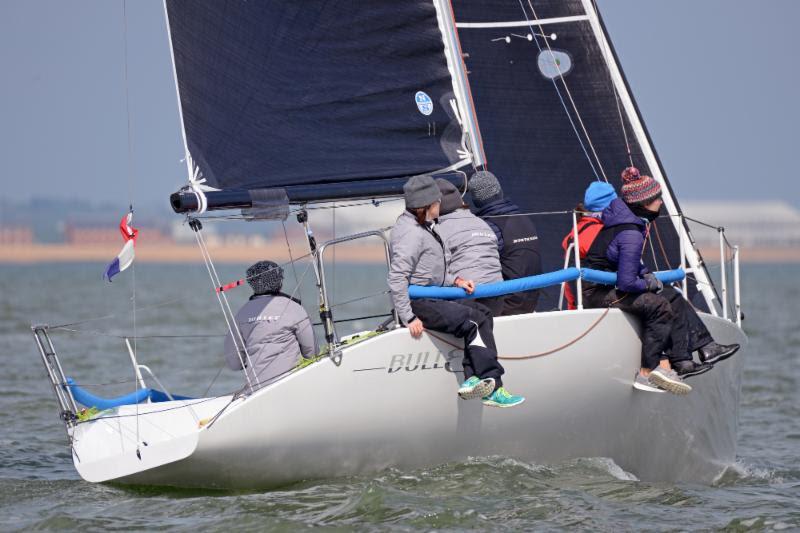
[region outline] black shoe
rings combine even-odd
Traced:
[[[713,365],[709,363],[697,363],[692,360],[685,360],[672,363],[673,368],[680,377],[685,378],[702,374],[712,369]]]
[[[732,356],[739,350],[740,344],[722,345],[718,344],[714,341],[699,349],[699,357],[701,362],[706,363],[715,364]]]

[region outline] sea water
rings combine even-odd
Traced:
[[[737,460],[714,485],[643,483],[607,458],[582,458],[546,466],[499,456],[479,457],[420,470],[386,470],[372,475],[303,482],[274,491],[224,492],[90,484],[81,480],[73,468],[54,398],[29,329],[32,322],[63,326],[52,334],[66,372],[99,395],[111,396],[132,391],[132,370],[121,336],[137,331],[136,352],[172,392],[192,396],[221,394],[239,387],[241,375],[223,368],[222,343],[225,326],[204,266],[140,264],[108,283],[100,280],[103,264],[51,264],[0,267],[0,530],[131,529],[224,530],[309,529],[321,526],[341,530],[527,530],[532,529],[651,530],[716,529],[741,530],[800,530],[800,265],[743,265],[744,327],[751,341],[748,350],[735,357],[745,357]],[[337,319],[384,314],[389,307],[382,267],[338,264],[332,300],[339,303],[361,295],[373,297],[335,308]],[[299,294],[312,311],[316,300],[312,269],[303,264],[286,271],[288,293],[300,281]],[[379,316],[341,324],[341,334],[368,328],[383,320]],[[243,277],[244,265],[219,267],[223,283]],[[247,299],[249,292],[246,287],[229,291],[234,309]]]

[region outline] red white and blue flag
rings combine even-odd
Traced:
[[[128,268],[134,260],[135,244],[139,231],[131,226],[133,213],[130,212],[122,218],[120,222],[119,228],[125,242],[124,246],[118,255],[107,267],[102,277],[110,282],[112,277]]]

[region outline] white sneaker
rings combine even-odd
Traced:
[[[662,389],[650,382],[649,378],[644,376],[639,372],[637,372],[633,385],[635,389],[648,392],[664,393],[667,391]]]
[[[692,389],[692,387],[684,382],[677,374],[674,370],[665,370],[659,367],[658,367],[649,374],[649,381],[660,388],[677,395],[686,395],[690,393]]]

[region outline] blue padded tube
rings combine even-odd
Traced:
[[[74,398],[77,402],[87,407],[95,407],[101,410],[109,409],[123,405],[127,405],[144,402],[150,394],[150,389],[140,389],[133,393],[113,398],[104,398],[96,396],[90,393],[76,384],[71,378],[67,378],[67,382]]]
[[[449,300],[493,297],[518,292],[536,289],[559,284],[563,282],[576,280],[580,275],[579,270],[573,267],[553,272],[527,277],[484,285],[477,285],[473,294],[469,295],[463,289],[456,287],[424,286],[413,285],[409,287],[409,298],[414,299],[429,298]]]
[[[580,270],[573,267],[557,271],[513,280],[476,286],[474,293],[469,296],[463,289],[456,287],[426,286],[419,286],[413,285],[409,287],[409,299],[419,299],[426,298],[450,300],[492,297],[541,288],[575,280],[579,277],[590,282],[608,285],[616,285],[617,273],[594,270],[585,268]],[[685,272],[681,269],[655,272],[656,277],[666,284],[676,282],[685,278]]]
[[[583,268],[581,269],[582,279],[593,283],[597,283],[607,285],[616,285],[617,277],[616,273]],[[683,280],[685,276],[684,270],[679,268],[673,270],[654,272],[655,276],[661,281],[666,284]]]

